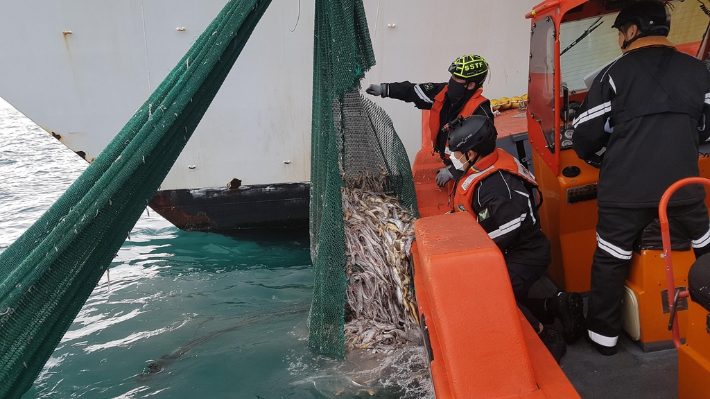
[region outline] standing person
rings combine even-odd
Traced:
[[[605,148],[601,162],[598,190],[597,246],[594,254],[591,276],[591,290],[587,318],[588,340],[602,355],[616,354],[616,346],[621,328],[621,303],[634,242],[641,230],[658,216],[658,206],[662,195],[669,186],[680,179],[699,176],[698,161],[698,146],[710,136],[706,123],[710,123],[710,77],[704,63],[678,51],[666,38],[670,30],[670,17],[663,2],[656,0],[635,2],[619,13],[613,27],[619,30],[619,43],[623,56],[602,70],[594,80],[574,122],[574,149],[580,158],[589,162],[601,160],[597,154]],[[696,256],[710,251],[710,234],[707,208],[703,202],[705,195],[703,186],[693,185],[680,188],[669,203],[668,216],[681,224],[691,238]]]
[[[454,198],[455,211],[464,211],[476,216],[477,221],[503,253],[515,297],[519,308],[558,362],[566,350],[565,342],[572,343],[585,333],[582,296],[578,293],[560,293],[550,298],[528,298],[530,287],[543,276],[552,259],[550,242],[540,229],[540,221],[534,197],[537,186],[534,176],[514,157],[496,147],[497,132],[492,122],[486,117],[475,115],[454,121],[448,136],[448,147],[451,152],[450,159],[454,167],[464,174],[457,182]],[[545,328],[543,324],[553,324],[555,316],[560,319],[563,327],[562,340],[558,332],[551,328]]]
[[[446,134],[440,134],[441,128],[458,116],[483,115],[493,120],[490,103],[482,94],[483,89],[482,85],[487,76],[489,69],[488,63],[480,56],[472,54],[459,57],[453,61],[448,70],[452,74],[448,83],[428,83],[416,84],[408,82],[372,84],[365,90],[369,94],[398,99],[407,102],[413,102],[417,108],[431,110],[429,124],[433,149],[437,152],[445,163],[445,167],[439,170],[436,177],[437,184],[442,187],[459,175],[448,159],[446,152]]]

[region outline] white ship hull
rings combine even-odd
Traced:
[[[124,0],[116,2],[89,0],[0,0],[0,53],[0,96],[89,162],[94,159],[156,87],[225,4],[227,0]],[[232,201],[232,205],[257,200],[256,212],[268,213],[290,199],[296,213],[307,209],[307,184],[310,174],[310,142],[314,0],[273,0],[199,127],[161,186],[170,200],[175,190],[202,198],[209,189],[225,190],[228,183],[238,178],[243,189],[258,187],[259,195]],[[492,70],[484,92],[490,98],[520,95],[526,93],[530,27],[524,16],[539,0],[452,1],[410,0],[364,0],[377,63],[362,84],[408,80],[413,82],[448,81],[447,67],[454,58],[465,53],[479,53],[488,60]],[[379,97],[376,101],[388,112],[412,160],[421,145],[421,115],[412,105]],[[274,203],[268,203],[272,192],[284,194]],[[292,199],[281,189],[296,187]],[[247,226],[261,219],[255,215]],[[241,227],[237,221],[228,226]],[[181,208],[186,204],[170,203]]]

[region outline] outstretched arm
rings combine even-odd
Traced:
[[[409,81],[390,83],[382,83],[382,97],[389,97],[407,102],[412,102],[418,109],[431,109],[436,96],[446,85],[446,83],[426,83],[416,84]]]

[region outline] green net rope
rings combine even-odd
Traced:
[[[0,255],[0,391],[0,398],[19,398],[30,386],[92,291],[194,131],[271,0],[231,0],[198,39],[178,64],[105,149],[58,201],[12,245]]]

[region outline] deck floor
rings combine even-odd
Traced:
[[[567,346],[567,352],[560,362],[560,366],[583,399],[608,399],[621,398],[670,399],[677,398],[677,351],[673,349],[651,352],[645,352],[623,332],[618,342],[618,354],[608,357],[600,354],[583,339]],[[546,276],[531,289],[531,296],[544,297],[554,294],[556,288]],[[587,300],[585,296],[585,313]]]
[[[567,353],[563,358],[560,366],[582,398],[587,399],[635,398],[654,399],[668,399],[677,398],[677,351],[672,349],[646,353],[642,351],[640,347],[627,336],[622,334],[618,346],[619,350],[616,355],[607,357],[600,354],[583,339],[569,346]]]

